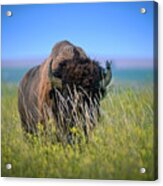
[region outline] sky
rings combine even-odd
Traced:
[[[55,4],[33,5],[3,5],[2,8],[2,61],[18,60],[30,58],[44,58],[48,57],[54,44],[62,40],[67,40],[83,48],[89,56],[113,58],[118,59],[146,59],[144,63],[152,63],[151,60],[153,56],[153,2],[128,2],[124,3],[120,2],[108,3],[85,3]],[[6,10],[12,11],[13,15],[10,17],[6,17]],[[141,15],[140,11],[141,7],[146,8],[147,12]]]

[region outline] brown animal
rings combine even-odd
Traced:
[[[86,122],[85,112],[83,112],[84,108],[88,107],[90,117],[93,114],[92,105],[96,105],[96,111],[98,112],[100,98],[105,95],[106,89],[110,82],[111,78],[111,70],[110,65],[107,61],[106,69],[99,66],[98,62],[89,59],[85,53],[81,48],[74,45],[67,41],[63,41],[56,44],[52,50],[50,55],[45,62],[40,65],[33,68],[28,71],[20,83],[18,91],[18,107],[23,128],[28,132],[33,133],[37,133],[37,126],[40,122],[44,127],[46,129],[49,119],[53,119],[56,121],[58,129],[62,128],[64,132],[69,131],[68,134],[70,134],[69,128],[72,128],[75,124],[76,121],[72,118],[73,108],[71,102],[77,99],[78,97],[76,110],[81,113],[84,123]],[[62,123],[59,114],[61,109],[63,110]],[[83,124],[83,126],[86,136],[87,134],[86,124]],[[66,100],[65,102],[62,100]]]

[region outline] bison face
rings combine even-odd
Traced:
[[[72,135],[71,129],[79,125],[83,130],[86,137],[89,130],[94,126],[99,115],[99,108],[101,95],[104,96],[106,92],[108,86],[111,80],[112,75],[111,70],[111,64],[108,62],[106,62],[106,68],[101,67],[98,62],[90,60],[89,58],[84,59],[82,58],[74,58],[76,59],[66,60],[62,61],[56,69],[52,70],[52,61],[50,62],[49,67],[49,79],[52,85],[52,89],[50,92],[50,96],[53,100],[53,104],[52,109],[57,121],[58,128],[62,128],[64,135],[66,132],[68,141],[71,141]],[[61,130],[58,134],[62,134]],[[58,138],[64,138],[62,136]]]
[[[104,68],[100,67],[98,62],[96,61],[91,61],[89,58],[85,59],[80,58],[82,59],[65,60],[60,63],[58,67],[58,68],[53,70],[52,67],[53,60],[52,59],[49,65],[48,72],[49,79],[52,85],[52,87],[57,89],[62,90],[66,87],[64,86],[67,85],[71,87],[75,85],[75,86],[84,88],[88,92],[92,92],[92,93],[97,91],[103,95],[104,97],[104,92],[106,93],[107,88],[110,84],[112,78],[111,63],[112,62],[106,61],[106,67]]]

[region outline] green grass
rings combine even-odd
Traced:
[[[71,178],[106,179],[124,179],[147,180],[154,180],[154,166],[153,133],[154,123],[153,119],[154,115],[153,96],[153,91],[151,87],[123,88],[112,88],[107,96],[101,102],[101,117],[99,122],[95,129],[91,133],[90,139],[88,144],[84,142],[72,149],[68,144],[65,148],[59,143],[52,144],[47,138],[46,144],[41,141],[46,140],[41,137],[38,138],[30,136],[31,140],[26,140],[22,132],[17,106],[17,90],[15,86],[11,85],[3,85],[2,88],[2,139],[2,172],[2,176],[7,177],[34,177],[57,178]],[[142,175],[139,171],[141,167],[146,167],[146,173]],[[8,170],[6,168],[7,163],[12,163],[12,169]]]

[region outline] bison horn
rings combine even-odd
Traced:
[[[52,59],[49,64],[48,69],[48,76],[50,81],[54,80],[53,79],[52,67],[53,59]]]
[[[108,62],[110,61],[106,61],[106,69],[104,73],[103,74],[102,80],[100,82],[100,88],[103,90],[105,90],[109,84],[111,80],[112,76],[111,67],[112,61]]]
[[[52,59],[49,64],[48,69],[48,75],[49,81],[50,81],[52,86],[55,88],[55,87],[58,88],[62,88],[62,82],[60,78],[54,76],[54,74],[52,68],[53,59]]]

